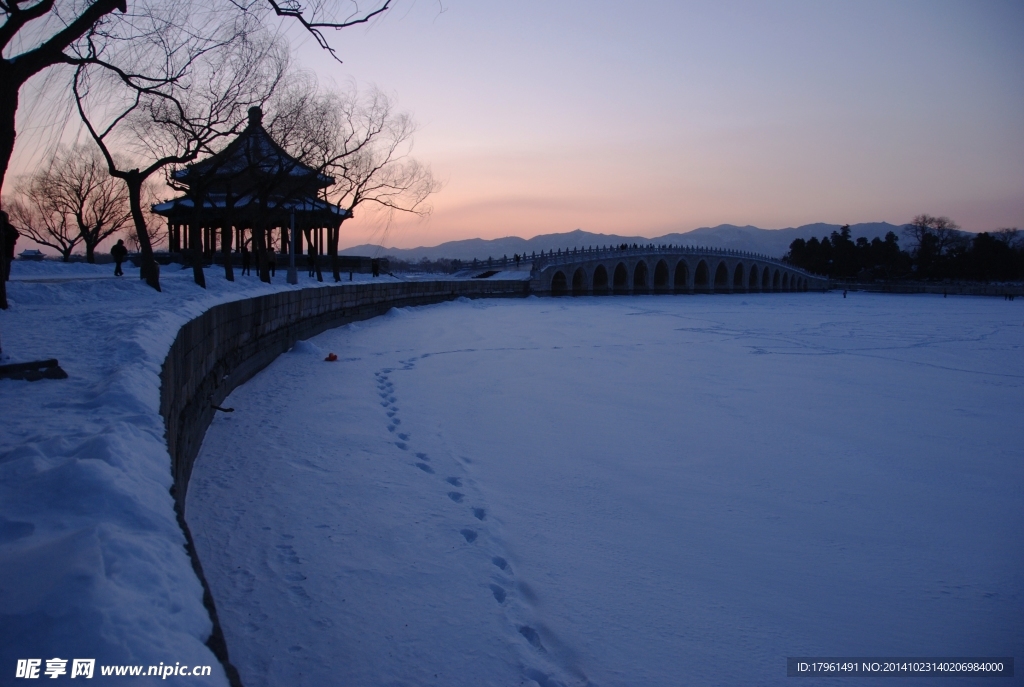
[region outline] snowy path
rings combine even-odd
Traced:
[[[622,298],[463,302],[406,310],[327,332],[284,356],[225,401],[237,410],[214,421],[192,476],[187,514],[235,662],[247,685],[569,685],[786,684],[785,656],[1024,656],[1024,307],[996,299],[798,294],[763,296]],[[991,684],[960,678],[928,684]],[[342,361],[327,365],[321,351],[335,351]]]

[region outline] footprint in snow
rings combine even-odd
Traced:
[[[472,543],[477,539],[478,535],[476,531],[469,529],[463,529],[459,531],[468,543]]]
[[[278,549],[278,557],[281,562],[296,565],[302,562],[295,552],[294,548],[290,545],[284,544],[280,544],[275,547]]]
[[[526,638],[528,642],[536,648],[542,651],[545,651],[539,635],[536,630],[529,626],[523,625],[525,626],[519,626],[518,630],[523,637]]]
[[[447,477],[445,481],[453,486],[461,487],[461,480],[457,477]]]
[[[419,469],[429,474],[434,474],[434,468],[425,463],[420,462],[415,464]]]
[[[453,492],[448,492],[448,497],[452,500],[457,503],[461,503],[463,499],[463,495],[462,493],[451,491]]]
[[[476,518],[481,521],[485,520],[486,516],[485,509],[481,508],[473,508],[473,513]]]

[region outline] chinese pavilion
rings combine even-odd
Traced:
[[[337,233],[343,221],[351,217],[351,213],[332,205],[320,196],[321,189],[331,186],[335,180],[298,161],[273,140],[263,127],[261,108],[251,107],[248,126],[224,149],[213,156],[172,173],[170,184],[185,191],[183,196],[152,206],[154,212],[168,219],[170,252],[189,252],[211,260],[220,246],[228,278],[233,279],[231,268],[232,245],[236,253],[251,246],[261,279],[269,282],[269,251],[303,254],[303,236],[308,243],[311,255],[323,255],[327,246],[337,246]]]

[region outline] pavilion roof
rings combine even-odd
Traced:
[[[238,196],[232,195],[229,204],[227,195],[223,193],[210,193],[203,195],[201,206],[203,215],[208,218],[231,215],[235,220],[252,219],[256,216],[265,220],[275,219],[279,221],[284,220],[292,213],[309,218],[315,218],[333,223],[351,218],[352,213],[313,196],[285,197],[274,196],[262,197],[252,194],[247,194]],[[195,201],[191,196],[185,195],[152,206],[152,210],[157,214],[167,217],[191,221],[195,212]]]
[[[206,159],[171,173],[173,180],[185,186],[192,186],[200,182],[208,190],[230,187],[242,192],[264,187],[269,184],[286,189],[288,194],[303,188],[313,191],[332,185],[335,180],[304,164],[290,155],[267,133],[262,124],[262,109],[253,106],[249,111],[249,124],[226,148]]]

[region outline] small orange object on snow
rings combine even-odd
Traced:
[[[331,352],[325,359],[325,361],[332,362],[337,361],[338,359],[337,355],[335,353]]]

